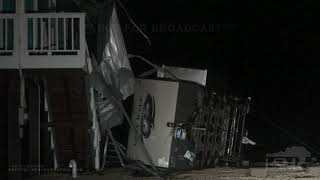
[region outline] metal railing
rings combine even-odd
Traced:
[[[0,68],[18,68],[19,64],[21,68],[78,68],[84,65],[85,61],[85,49],[86,45],[85,36],[85,13],[27,13],[19,16],[16,14],[0,14],[0,37]]]
[[[84,38],[84,18],[83,14],[79,13],[34,13],[36,14],[31,13],[26,15],[26,26],[25,26],[27,38],[26,45],[27,54],[30,55],[76,55],[80,54],[80,49],[81,44],[85,43]]]
[[[17,40],[17,34],[15,33],[15,29],[17,29],[17,18],[16,14],[0,14],[0,56],[13,56],[15,55]]]

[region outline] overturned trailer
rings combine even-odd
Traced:
[[[221,162],[238,163],[241,159],[242,146],[245,129],[246,116],[249,112],[250,103],[251,99],[249,98],[241,99],[241,98],[223,95],[218,95],[213,91],[211,90],[207,92],[200,118],[196,119],[195,123],[201,126],[207,127],[207,131],[195,134],[196,143],[198,148],[197,152],[199,156],[198,159],[198,166],[203,167],[214,166]]]
[[[241,159],[242,140],[244,136],[246,114],[249,113],[250,102],[250,98],[241,98],[216,94],[213,90],[208,87],[203,86],[206,80],[206,70],[194,70],[182,68],[171,68],[171,74],[161,75],[164,71],[158,72],[158,76],[165,77],[171,77],[171,79],[137,79],[135,87],[134,100],[132,115],[132,119],[135,124],[134,128],[139,130],[140,136],[151,158],[150,160],[141,149],[134,134],[135,133],[132,129],[129,135],[127,157],[133,160],[140,160],[146,164],[158,167],[172,169],[184,169],[213,167],[220,163],[231,163],[238,164]]]

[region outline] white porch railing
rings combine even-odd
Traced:
[[[85,64],[85,49],[86,45],[85,36],[85,13],[28,13],[22,15],[21,19],[16,15],[12,16],[15,17],[14,21],[16,25],[12,29],[14,33],[14,37],[12,41],[2,40],[0,38],[0,41],[8,44],[0,52],[0,68],[19,68],[17,67],[9,67],[9,61],[20,61],[21,68],[29,69],[38,68],[82,68]],[[10,18],[5,14],[1,14],[0,17]],[[9,60],[8,57],[10,54],[15,60]],[[21,29],[17,29],[19,21]],[[11,48],[11,41],[15,48]],[[18,52],[19,46],[21,50]]]
[[[17,28],[17,15],[15,14],[0,14],[0,68],[2,63],[1,61],[5,60],[8,62],[4,64],[9,68],[13,68],[18,66],[18,62],[17,45],[18,37],[16,32],[15,31]]]

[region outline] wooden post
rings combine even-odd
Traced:
[[[21,165],[21,143],[19,137],[19,108],[20,96],[19,89],[20,83],[19,79],[18,72],[14,71],[10,71],[8,75],[8,95],[7,93],[8,99],[7,103],[8,117],[8,164],[10,169],[8,179],[12,179],[17,180],[22,178],[21,173],[15,168],[13,168]],[[13,167],[12,170],[10,167]]]
[[[39,150],[39,146],[40,140],[39,142],[40,134],[39,136],[40,116],[40,102],[39,100],[40,96],[38,87],[30,83],[29,90],[29,107],[28,105],[29,111],[29,151],[28,149],[29,157],[29,164],[33,167],[37,167],[37,164],[38,166],[40,162],[40,158],[39,156],[40,152]]]

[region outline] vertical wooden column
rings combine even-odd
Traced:
[[[50,133],[48,129],[48,112],[46,108],[45,110],[45,100],[44,95],[45,97],[45,92],[44,88],[43,83],[40,83],[41,88],[40,95],[40,154],[41,156],[40,161],[42,165],[46,165],[50,167],[50,165],[54,162],[51,162],[50,141]]]
[[[7,96],[8,100],[7,102],[8,118],[8,163],[9,167],[20,166],[21,164],[21,142],[19,138],[19,118],[20,88],[20,82],[19,78],[18,73],[17,71],[10,71],[7,76],[8,80],[8,92]],[[13,169],[8,174],[8,179],[16,180],[21,179],[21,173],[16,171],[15,168],[11,168]]]
[[[5,170],[7,169],[8,161],[7,151],[9,150],[7,149],[8,143],[8,77],[8,71],[6,70],[0,70],[0,117],[0,148],[1,152],[0,157],[1,167]]]
[[[36,84],[34,84],[30,83],[28,88],[29,92],[28,96],[29,96],[28,110],[29,114],[28,131],[29,137],[29,142],[28,146],[29,146],[28,152],[29,157],[28,155],[29,164],[36,168],[40,161],[39,154],[39,141],[40,135],[39,137],[40,115],[40,106],[39,101],[40,95],[39,90]]]

